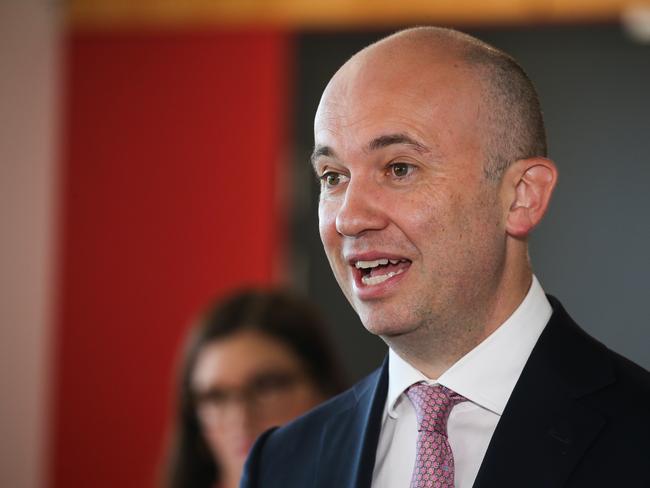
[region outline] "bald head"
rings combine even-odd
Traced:
[[[323,94],[315,117],[313,167],[321,183],[319,203],[319,229],[324,248],[339,285],[369,331],[379,335],[403,358],[430,377],[436,377],[495,330],[522,301],[532,281],[526,238],[545,213],[558,174],[554,165],[545,155],[543,123],[534,89],[521,68],[510,57],[469,36],[449,29],[419,28],[399,32],[360,51],[335,74]]]
[[[372,91],[374,85],[384,84],[384,91],[410,90],[413,96],[424,95],[436,86],[429,86],[441,77],[457,88],[454,99],[448,103],[461,103],[464,95],[475,89],[479,93],[475,113],[477,143],[482,145],[483,169],[488,180],[498,180],[503,172],[513,161],[547,155],[546,135],[539,101],[535,88],[525,72],[512,57],[469,35],[450,29],[435,27],[419,27],[400,31],[365,48],[356,54],[336,73],[324,94],[325,99],[332,86],[336,86],[342,103],[346,103],[346,95],[351,96],[354,87]]]

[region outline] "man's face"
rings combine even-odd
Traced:
[[[480,142],[481,91],[468,69],[450,58],[426,72],[401,60],[386,71],[371,61],[340,71],[326,90],[316,115],[314,165],[321,182],[319,209],[320,234],[329,261],[339,285],[369,331],[387,337],[454,326],[459,328],[480,326],[481,314],[494,299],[505,260],[504,210],[499,202],[497,186],[486,181],[483,172],[484,152]]]

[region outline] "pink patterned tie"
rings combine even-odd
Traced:
[[[447,420],[454,405],[467,399],[441,385],[428,385],[424,383],[416,383],[406,390],[406,394],[412,402],[416,412],[418,423],[418,435],[416,460],[411,483],[411,488],[454,488],[454,459],[447,436]]]

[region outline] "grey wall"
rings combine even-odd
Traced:
[[[551,155],[560,169],[560,180],[548,215],[534,234],[531,244],[531,254],[535,270],[546,291],[560,298],[574,318],[589,332],[612,348],[650,369],[650,259],[647,254],[650,243],[650,74],[650,46],[637,44],[628,39],[618,26],[557,27],[487,30],[470,32],[515,56],[529,73],[539,89],[547,125]],[[335,283],[320,244],[317,227],[317,186],[307,160],[313,143],[312,121],[321,91],[334,71],[353,53],[384,34],[380,32],[358,33],[309,33],[299,38],[297,100],[295,114],[295,162],[297,174],[293,239],[296,284],[307,291],[326,311],[351,379],[355,379],[376,367],[387,350],[383,342],[365,331]]]

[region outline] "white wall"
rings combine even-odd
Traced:
[[[11,488],[37,488],[45,485],[47,407],[52,335],[50,331],[52,321],[55,227],[56,151],[59,93],[60,36],[58,11],[63,3],[51,0],[0,0],[0,486]]]

